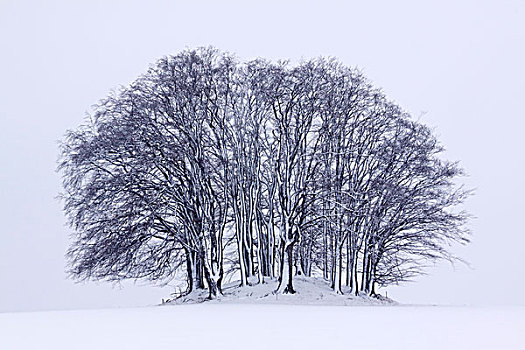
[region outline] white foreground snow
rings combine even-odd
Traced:
[[[141,308],[0,314],[0,349],[138,349],[145,350],[168,349],[337,349],[525,349],[524,333],[525,327],[525,308],[467,307],[377,306],[264,305],[205,303],[203,304],[159,306]]]

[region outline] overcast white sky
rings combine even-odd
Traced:
[[[60,190],[60,179],[56,173],[57,143],[66,129],[78,127],[91,106],[119,84],[128,84],[160,56],[177,53],[184,49],[210,45],[235,53],[243,60],[259,57],[296,60],[323,55],[335,56],[348,65],[360,67],[371,80],[416,117],[433,126],[447,150],[448,159],[460,160],[470,175],[464,182],[478,190],[465,207],[477,217],[470,226],[474,234],[472,245],[453,249],[471,263],[472,267],[441,265],[429,270],[429,275],[403,287],[389,288],[389,296],[406,303],[473,304],[524,303],[523,295],[525,271],[522,252],[525,244],[525,231],[523,227],[524,191],[525,61],[525,1],[329,1],[307,2],[261,1],[257,3],[239,2],[165,1],[0,1],[0,311],[105,307],[155,304],[172,291],[126,284],[120,289],[104,283],[73,284],[64,274],[64,253],[68,245],[68,233],[57,196]]]

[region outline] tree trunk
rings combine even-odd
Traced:
[[[186,260],[187,278],[188,287],[186,293],[188,294],[192,292],[194,287],[193,282],[193,270],[192,266],[193,264],[191,256],[191,252],[187,249],[185,249]]]
[[[326,220],[323,220],[323,234],[322,232],[323,238],[323,277],[326,281],[327,280],[329,276],[328,275],[328,237],[327,239],[328,233],[327,224]],[[326,209],[324,208],[327,204],[323,203],[323,211],[325,215],[326,213]]]
[[[258,265],[257,274],[258,279],[258,283],[264,283],[263,272],[263,268],[264,264],[263,262],[261,249],[262,241],[262,234],[261,230],[260,221],[256,219],[254,223],[255,227],[256,233],[258,243],[256,247],[256,252]]]
[[[294,294],[295,292],[292,281],[293,275],[293,253],[294,241],[290,242],[283,242],[282,246],[283,246],[281,262],[281,272],[279,280],[279,284],[276,291],[283,294]]]
[[[219,291],[217,280],[218,282],[218,275],[212,274],[210,270],[206,265],[204,268],[204,273],[206,281],[208,286],[209,292],[209,299],[216,299],[218,294],[218,289]]]
[[[238,209],[240,209],[235,199],[234,200],[235,226],[236,226],[237,249],[239,261],[239,267],[241,286],[247,286],[247,279],[245,258],[244,239],[245,236],[244,231],[245,226],[242,221],[242,216]]]
[[[368,269],[368,244],[365,243],[365,247],[363,255],[362,266],[361,286],[361,291],[365,291],[366,285],[367,285]]]
[[[352,269],[351,268],[351,264],[350,245],[350,237],[349,237],[346,243],[346,257],[345,282],[347,287],[351,286],[350,285],[350,278]]]
[[[201,254],[197,252],[191,252],[187,250],[186,253],[187,273],[188,283],[188,293],[192,292],[195,289],[203,289],[205,288],[203,272],[203,262]]]
[[[358,275],[358,265],[357,258],[357,254],[356,252],[356,257],[354,261],[354,279],[353,279],[355,283],[354,288],[354,289],[356,296],[359,294],[359,290]]]
[[[336,250],[334,256],[335,257],[334,264],[334,274],[333,289],[336,293],[337,294],[343,294],[341,288],[341,282],[342,278],[341,274],[342,270],[342,244],[337,244],[336,246]]]

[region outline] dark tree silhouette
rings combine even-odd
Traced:
[[[377,287],[406,281],[420,274],[427,263],[439,259],[455,260],[447,249],[452,243],[468,243],[467,214],[458,209],[468,194],[455,180],[464,173],[458,165],[441,159],[442,147],[428,127],[416,121],[367,81],[359,71],[345,67],[335,60],[316,59],[293,66],[282,62],[274,63],[260,59],[242,64],[233,57],[210,47],[163,58],[130,85],[111,94],[97,105],[84,125],[67,133],[62,143],[59,170],[62,174],[64,209],[73,233],[68,256],[71,276],[80,279],[148,279],[162,284],[185,275],[188,293],[197,288],[207,288],[211,299],[222,293],[222,281],[229,272],[236,272],[241,285],[276,280],[276,292],[294,294],[293,278],[295,274],[324,276],[337,294],[346,291],[374,295]]]

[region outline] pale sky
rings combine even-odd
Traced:
[[[428,270],[428,275],[402,287],[387,288],[389,296],[404,303],[470,304],[474,305],[523,303],[525,269],[522,254],[525,243],[523,224],[525,191],[524,187],[525,65],[525,1],[317,1],[261,1],[256,4],[243,1],[180,1],[10,1],[0,0],[0,311],[113,307],[156,304],[172,290],[126,283],[120,288],[104,283],[75,283],[66,279],[64,254],[69,242],[69,235],[57,196],[61,189],[59,176],[55,171],[58,152],[57,144],[67,128],[76,128],[94,103],[119,85],[129,83],[163,55],[175,54],[184,49],[210,45],[236,54],[242,61],[258,57],[296,60],[320,56],[334,56],[348,66],[357,66],[392,99],[411,112],[413,116],[432,126],[447,149],[446,158],[459,160],[470,176],[463,181],[477,192],[464,206],[477,218],[470,223],[473,244],[452,249],[470,262],[471,268],[441,264]]]

